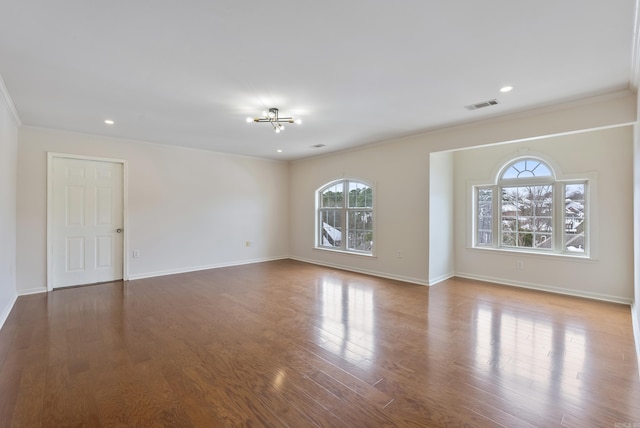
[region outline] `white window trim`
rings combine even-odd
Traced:
[[[506,158],[498,167],[493,169],[493,177],[488,180],[473,180],[467,182],[466,212],[467,216],[467,250],[478,251],[485,251],[509,254],[523,254],[554,258],[561,257],[590,260],[594,261],[599,259],[599,242],[597,226],[598,222],[597,195],[597,172],[593,171],[580,174],[562,174],[556,164],[545,156],[522,149],[518,155]],[[511,247],[504,247],[500,245],[500,235],[498,231],[500,225],[501,211],[498,206],[499,196],[492,201],[494,214],[492,220],[493,236],[492,245],[477,245],[477,188],[494,188],[494,195],[498,193],[501,186],[509,186],[511,182],[526,185],[536,185],[550,182],[547,177],[534,178],[525,180],[511,179],[500,180],[503,171],[513,163],[524,158],[538,159],[546,163],[551,169],[554,176],[554,206],[564,206],[563,192],[558,192],[558,187],[574,183],[585,183],[585,213],[586,217],[585,252],[581,253],[564,251],[564,238],[562,233],[556,232],[564,230],[564,215],[558,216],[554,208],[553,217],[554,233],[559,233],[559,237],[554,234],[552,250],[548,250]]]
[[[345,177],[328,182],[317,188],[315,194],[314,248],[312,249],[335,253],[353,255],[367,257],[376,257],[377,220],[376,208],[377,202],[376,187],[374,182],[355,177]],[[373,237],[372,250],[369,252],[354,250],[350,250],[346,248],[346,240],[343,248],[330,247],[321,245],[319,236],[320,218],[319,214],[321,207],[321,191],[326,188],[341,182],[358,182],[369,186],[372,190],[373,207],[371,208],[373,218],[372,225]],[[348,210],[345,202],[345,215]],[[345,198],[348,196],[345,193]]]
[[[377,258],[376,254],[370,253],[351,250],[346,250],[335,248],[320,246],[315,246],[312,250],[326,251],[326,252],[342,254],[354,256],[364,257],[371,258]]]

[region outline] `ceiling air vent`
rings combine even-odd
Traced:
[[[313,148],[321,148],[327,146],[324,144],[316,144],[314,145],[310,146]]]
[[[491,100],[482,102],[465,106],[465,109],[470,110],[474,110],[482,108],[491,106],[499,104],[498,103],[497,99],[493,99]]]

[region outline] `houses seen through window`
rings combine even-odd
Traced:
[[[544,161],[534,158],[526,158],[513,161],[504,168],[498,178],[497,185],[475,186],[475,221],[474,246],[517,250],[521,249],[555,253],[585,253],[587,248],[587,223],[586,196],[588,188],[587,180],[567,181],[557,181],[551,167]]]

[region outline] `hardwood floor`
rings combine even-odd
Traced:
[[[428,288],[286,260],[127,282],[117,282],[20,297],[0,333],[0,427],[221,427],[230,426],[322,427],[539,426],[612,427],[640,426],[640,388],[629,307],[457,279]]]

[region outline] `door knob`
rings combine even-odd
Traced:
[[[122,230],[122,228],[117,228],[116,231],[118,233],[122,233],[123,228]]]

